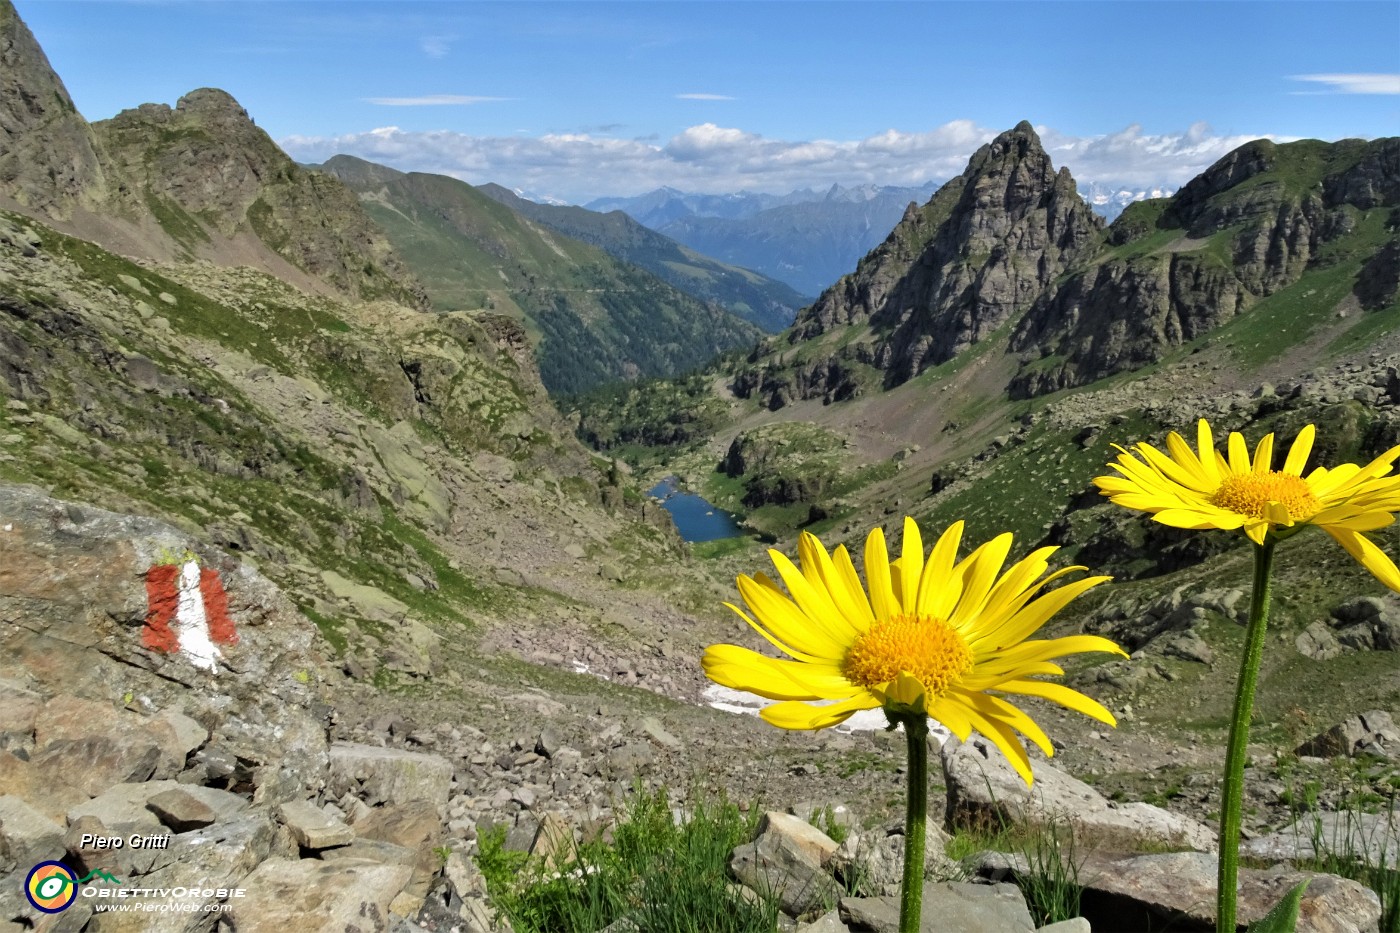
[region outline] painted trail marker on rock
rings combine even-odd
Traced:
[[[236,644],[238,637],[233,621],[229,616],[227,598],[217,570],[201,567],[196,559],[190,558],[180,563],[154,564],[146,573],[148,612],[141,639],[147,648],[166,653],[178,653],[199,668],[215,672],[221,653],[217,646]]]

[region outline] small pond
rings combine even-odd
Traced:
[[[670,513],[678,531],[684,540],[691,542],[701,542],[740,536],[745,534],[734,515],[716,507],[700,496],[680,490],[677,478],[671,475],[648,491],[648,495],[660,499],[664,508]]]

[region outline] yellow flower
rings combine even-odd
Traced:
[[[918,525],[905,518],[902,555],[890,563],[882,529],[875,528],[866,541],[864,560],[869,599],[844,545],[830,555],[814,535],[803,533],[799,543],[800,570],[778,550],[769,553],[788,594],[766,575],[737,577],[740,594],[758,622],[733,604],[726,604],[791,660],[772,658],[732,644],[711,645],[703,657],[704,672],[716,683],[778,701],[760,713],[771,724],[796,731],[837,725],[859,711],[883,706],[889,713],[928,715],[965,741],[974,729],[996,744],[1028,783],[1032,780],[1029,760],[1016,732],[1025,735],[1050,756],[1054,750],[1041,728],[1015,705],[984,691],[1040,697],[1115,726],[1114,716],[1099,703],[1062,685],[1033,678],[1064,673],[1051,659],[1086,651],[1124,652],[1108,639],[1087,635],[1027,641],[1053,614],[1108,576],[1085,577],[1042,594],[1044,586],[1081,566],[1045,575],[1054,547],[1043,547],[1001,573],[1013,539],[1005,533],[956,561],[964,523],[949,526],[925,559]]]
[[[1284,538],[1309,525],[1320,526],[1387,587],[1400,591],[1400,572],[1393,561],[1362,533],[1391,525],[1400,506],[1400,475],[1390,475],[1400,451],[1398,445],[1363,467],[1348,463],[1331,469],[1318,467],[1304,477],[1303,470],[1314,443],[1315,427],[1306,425],[1292,445],[1281,470],[1272,470],[1274,435],[1264,436],[1251,457],[1241,433],[1230,433],[1227,457],[1216,451],[1209,423],[1199,420],[1197,450],[1192,450],[1178,433],[1168,434],[1166,454],[1144,442],[1135,445],[1138,456],[1125,448],[1112,466],[1121,476],[1100,476],[1093,481],[1115,504],[1151,513],[1156,521],[1176,528],[1241,530],[1258,546],[1269,536]]]

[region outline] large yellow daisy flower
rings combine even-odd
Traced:
[[[771,658],[737,645],[709,646],[702,661],[706,675],[716,683],[780,701],[760,711],[768,723],[797,731],[838,725],[859,710],[885,707],[889,712],[927,714],[965,741],[974,729],[996,744],[1030,785],[1030,762],[1016,732],[1030,738],[1047,756],[1054,753],[1048,737],[1030,717],[1009,702],[984,691],[1044,698],[1114,726],[1116,720],[1103,705],[1065,686],[1034,678],[1064,673],[1052,660],[1085,651],[1124,652],[1111,641],[1091,634],[1027,641],[1052,615],[1108,576],[1082,578],[1042,594],[1046,584],[1083,567],[1071,567],[1046,575],[1053,547],[1040,548],[1002,573],[1013,537],[1000,535],[956,561],[964,523],[949,526],[925,559],[918,525],[906,517],[901,557],[890,563],[882,529],[876,528],[867,538],[864,559],[869,599],[844,545],[830,555],[815,536],[804,532],[799,541],[800,570],[778,550],[768,552],[788,593],[766,575],[738,576],[738,590],[757,621],[733,604],[726,604],[791,660]]]
[[[1167,454],[1144,442],[1122,452],[1112,466],[1121,476],[1100,476],[1093,481],[1116,504],[1151,513],[1156,521],[1176,528],[1241,530],[1256,544],[1263,544],[1267,536],[1286,537],[1308,525],[1320,526],[1385,585],[1400,592],[1400,572],[1393,561],[1363,533],[1391,525],[1400,506],[1400,475],[1392,475],[1393,464],[1400,455],[1399,445],[1364,466],[1347,463],[1331,469],[1318,467],[1304,477],[1303,470],[1314,444],[1315,427],[1308,424],[1293,442],[1281,471],[1272,469],[1274,434],[1267,435],[1257,444],[1252,459],[1243,436],[1235,431],[1228,436],[1228,458],[1216,451],[1211,427],[1204,418],[1198,422],[1197,450],[1193,450],[1175,431],[1167,436]]]

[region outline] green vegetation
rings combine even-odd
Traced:
[[[385,194],[364,201],[365,210],[381,226],[409,269],[421,280],[437,310],[492,310],[521,319],[536,343],[536,355],[544,385],[556,395],[574,395],[606,383],[641,376],[673,376],[696,369],[727,349],[751,344],[760,334],[756,328],[717,306],[698,301],[638,267],[617,260],[597,247],[546,231],[461,181],[442,176],[415,173],[371,181],[348,173],[345,181],[353,188]]]
[[[590,933],[626,916],[642,930],[669,933],[772,933],[780,911],[775,897],[744,898],[728,881],[727,866],[731,850],[753,838],[759,808],[753,808],[747,817],[725,799],[697,803],[683,821],[675,820],[664,788],[652,794],[636,789],[613,833],[613,844],[589,843],[561,853],[553,866],[504,849],[504,830],[483,837],[478,860],[493,902],[518,933]]]
[[[490,184],[478,187],[476,191],[507,206],[519,214],[570,238],[598,247],[620,261],[636,265],[697,299],[721,304],[736,315],[771,333],[791,324],[793,313],[810,300],[789,286],[767,276],[708,258],[642,225],[620,211],[603,214],[580,207],[548,205],[525,200],[498,185]]]

